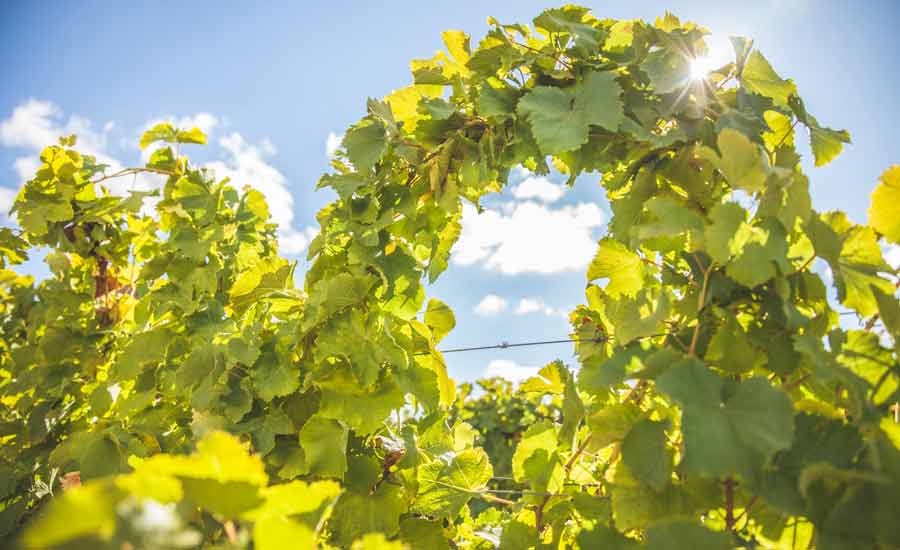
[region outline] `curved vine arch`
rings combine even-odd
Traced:
[[[140,483],[149,476],[172,478],[188,499],[216,516],[253,523],[256,548],[275,548],[292,533],[346,547],[352,544],[473,547],[496,536],[502,548],[627,546],[725,548],[813,539],[821,548],[900,544],[892,514],[900,500],[897,433],[887,411],[898,399],[895,351],[869,330],[880,323],[896,339],[898,312],[891,271],[881,256],[878,239],[899,240],[882,203],[874,205],[872,227],[853,225],[840,213],[813,212],[795,141],[798,123],[807,127],[816,166],[833,160],[850,136],[820,125],[806,110],[793,81],[782,79],[747,39],[733,38],[735,60],[701,78],[690,78],[692,60],[705,54],[704,29],[668,14],[655,22],[599,20],[583,8],[569,6],[541,13],[532,27],[491,22],[491,29],[475,48],[460,30],[443,33],[447,51],[411,64],[415,84],[367,104],[367,115],[347,130],[332,172],[320,178],[339,198],[317,214],[322,230],[311,244],[304,293],[291,289],[291,266],[275,255],[265,202],[251,190],[241,196],[164,148],[147,165],[169,177],[158,212],[168,241],[138,242],[135,221],[92,220],[117,247],[79,233],[79,212],[37,201],[41,181],[82,183],[101,171],[58,147],[45,154],[50,171],[30,182],[17,204],[26,242],[56,245],[76,257],[82,283],[107,296],[106,265],[127,266],[130,246],[147,280],[122,327],[111,311],[96,317],[114,353],[102,376],[125,383],[130,397],[149,391],[189,398],[169,411],[175,428],[136,455],[151,457],[115,479],[116,493],[179,500]],[[442,274],[460,230],[461,204],[501,190],[513,166],[545,174],[552,166],[571,177],[598,171],[614,215],[587,273],[586,302],[569,315],[581,368],[576,376],[556,362],[522,385],[521,392],[548,395],[559,403],[562,417],[529,426],[511,457],[515,499],[492,492],[492,467],[472,428],[457,418],[455,388],[436,345],[456,324],[449,308],[435,299],[425,305],[425,284]],[[89,422],[80,426],[94,438],[56,447],[88,464],[140,444]],[[842,330],[821,278],[809,269],[816,256],[829,262],[840,302],[867,320],[865,330]],[[259,457],[248,457],[237,442],[213,430],[191,458],[174,459],[157,451],[184,455],[192,438],[215,427],[248,437]],[[318,504],[316,520],[307,526],[282,499],[289,489]],[[150,131],[143,141],[201,142],[201,136],[163,125]],[[196,480],[243,488],[226,499],[210,498]],[[137,426],[114,410],[103,417],[113,426]],[[32,546],[41,546],[48,519],[30,531]],[[211,535],[238,541],[233,522]],[[390,413],[412,403],[416,413],[393,421]],[[157,344],[181,340],[148,357],[134,356]],[[240,467],[208,470],[223,455]],[[172,312],[187,316],[183,325],[168,325]],[[888,172],[882,188],[892,190],[897,172]],[[147,379],[146,362],[163,365]],[[101,409],[89,399],[84,410]]]

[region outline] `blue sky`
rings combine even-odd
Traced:
[[[167,118],[209,129],[211,146],[188,151],[196,160],[213,163],[220,173],[260,187],[270,196],[288,251],[298,258],[316,226],[313,214],[333,197],[314,190],[317,179],[328,167],[327,142],[363,114],[366,97],[379,97],[410,83],[408,61],[430,56],[441,47],[440,31],[456,27],[480,39],[490,14],[505,22],[525,22],[553,4],[521,0],[497,2],[419,2],[147,2],[139,3],[38,1],[3,4],[0,24],[0,180],[0,207],[6,208],[41,147],[62,132],[77,131],[83,148],[122,165],[138,164],[137,135],[151,121]],[[585,2],[598,17],[653,19],[667,10],[711,28],[717,45],[732,33],[752,37],[782,76],[794,78],[810,110],[826,125],[850,130],[853,142],[838,159],[823,169],[804,164],[811,177],[814,205],[821,210],[844,208],[856,222],[864,221],[870,193],[880,172],[900,160],[897,53],[900,49],[900,2],[871,0],[860,2],[799,0]],[[564,313],[583,300],[584,268],[592,253],[592,243],[601,236],[609,213],[595,177],[583,176],[573,190],[565,191],[553,182],[519,173],[509,191],[488,201],[487,217],[468,216],[464,238],[450,268],[429,293],[448,302],[456,311],[459,326],[443,343],[447,347],[565,338],[568,332]],[[558,357],[574,363],[570,344],[447,355],[452,376],[466,381],[490,372],[518,375]]]

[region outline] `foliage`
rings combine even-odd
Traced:
[[[816,165],[832,160],[850,136],[823,126],[807,112],[793,81],[781,78],[748,39],[734,38],[735,60],[702,79],[690,79],[690,58],[704,54],[704,29],[668,14],[653,23],[596,19],[586,9],[568,6],[543,12],[531,27],[491,21],[491,30],[474,49],[462,31],[444,33],[448,52],[412,63],[414,84],[368,104],[367,115],[347,131],[333,171],[319,182],[339,196],[321,212],[303,288],[294,288],[294,265],[279,257],[264,198],[250,187],[238,191],[166,145],[156,149],[145,167],[112,174],[76,149],[74,136],[44,150],[41,166],[14,203],[20,229],[0,231],[0,419],[3,429],[0,529],[27,548],[311,547],[372,548],[888,548],[900,546],[895,511],[900,504],[899,402],[897,273],[882,258],[881,244],[898,241],[895,210],[898,167],[887,171],[873,196],[870,225],[856,225],[840,212],[815,213],[799,162],[797,126],[807,127]],[[615,215],[588,271],[586,302],[570,315],[580,366],[576,374],[553,362],[516,390],[485,382],[486,397],[457,396],[437,344],[455,324],[451,310],[435,299],[425,304],[425,283],[441,275],[460,230],[461,204],[500,190],[517,164],[543,174],[553,167],[571,176],[598,171]],[[143,171],[165,178],[161,196],[111,196],[102,182]],[[202,132],[161,124],[145,134],[140,143],[204,143]],[[44,248],[52,276],[38,283],[7,268]],[[810,271],[816,257],[829,264],[832,281]],[[863,330],[840,324],[841,313],[858,314]]]

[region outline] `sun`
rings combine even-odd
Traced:
[[[717,67],[711,58],[707,56],[699,56],[701,57],[696,57],[690,60],[689,66],[690,78],[696,81],[705,79],[709,73]]]
[[[733,55],[729,40],[725,37],[714,35],[708,35],[704,41],[706,45],[706,51],[689,60],[689,72],[691,80],[698,81],[707,78],[709,73],[733,60]]]

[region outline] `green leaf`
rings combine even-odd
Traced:
[[[160,141],[168,142],[170,143],[175,141],[176,131],[174,127],[169,122],[162,122],[157,124],[142,134],[140,141],[140,147],[142,150],[151,144]]]
[[[602,37],[602,32],[600,28],[593,26],[598,21],[589,14],[589,9],[579,6],[567,5],[560,8],[553,8],[544,11],[533,20],[535,27],[548,34],[555,33],[567,33],[573,37],[577,46],[590,50],[599,48]]]
[[[682,406],[682,430],[684,435],[685,449],[682,465],[690,471],[706,475],[724,477],[735,473],[746,477],[769,460],[775,452],[789,448],[793,440],[793,412],[791,402],[785,393],[773,388],[765,378],[754,378],[740,383],[730,396],[725,396],[723,390],[724,381],[697,360],[688,360],[674,366],[657,379],[656,386]]]
[[[116,506],[124,496],[111,482],[98,482],[85,485],[65,492],[50,502],[48,507],[26,530],[22,538],[23,547],[37,549],[57,547],[61,544],[80,537],[94,536],[101,538],[108,538],[113,534],[116,524]]]
[[[375,282],[375,278],[369,275],[363,275],[352,273],[340,273],[317,282],[311,287],[311,295],[307,303],[303,323],[304,329],[308,329],[327,320],[342,310],[363,302],[369,295],[370,290]]]
[[[340,421],[324,417],[317,414],[309,418],[300,430],[299,440],[306,458],[306,465],[309,473],[324,477],[331,477],[342,479],[347,469],[346,449],[348,438],[348,430]]]
[[[161,122],[152,127],[143,134],[140,140],[140,148],[144,149],[151,144],[160,141],[171,143],[181,143],[206,144],[207,140],[206,136],[199,128],[195,128],[188,130],[176,130],[169,122]]]
[[[615,476],[611,488],[611,503],[616,528],[625,531],[644,528],[648,525],[663,518],[682,515],[690,511],[685,502],[684,494],[676,489],[673,484],[666,485],[662,491],[656,491],[648,485],[637,480],[631,473],[627,466],[621,463],[616,466]]]
[[[278,515],[270,515],[258,519],[253,525],[253,535],[254,549],[265,550],[279,550],[290,547],[303,548],[314,548],[316,544],[315,532],[307,526],[284,516]]]
[[[520,116],[528,119],[534,136],[543,153],[554,154],[576,149],[588,141],[588,127],[583,118],[582,113],[573,108],[573,95],[565,90],[538,85],[519,100],[517,111]]]
[[[745,62],[739,78],[742,85],[752,92],[771,98],[776,104],[784,107],[788,107],[788,100],[790,96],[796,94],[796,85],[790,80],[785,80],[779,77],[765,57],[759,51],[755,50],[750,53]]]
[[[579,547],[583,550],[591,549],[618,550],[636,550],[639,546],[639,542],[626,537],[612,528],[601,523],[595,523],[594,525],[583,529],[579,532],[577,539]]]
[[[646,73],[650,80],[651,85],[654,91],[659,94],[665,94],[685,90],[690,86],[690,65],[689,58],[682,53],[666,47],[657,49],[649,53],[640,68]]]
[[[189,456],[177,456],[158,454],[135,464],[135,476],[169,476],[178,478],[183,486],[185,498],[199,506],[232,519],[261,504],[260,488],[266,485],[268,478],[260,458],[249,454],[247,448],[233,436],[217,431],[208,433],[197,445],[197,451]]]
[[[727,127],[719,134],[717,142],[721,156],[717,164],[728,181],[734,188],[741,189],[751,193],[763,191],[769,170],[767,157],[761,154],[760,146],[750,141],[743,133]]]
[[[263,354],[256,363],[251,374],[257,395],[265,401],[270,401],[274,398],[291,394],[299,388],[301,380],[300,367],[273,354]]]
[[[156,328],[149,331],[133,335],[125,348],[118,357],[115,364],[116,375],[124,379],[132,378],[138,375],[142,366],[148,363],[156,363],[164,359],[167,347],[171,338],[168,332],[163,328]]]
[[[753,227],[749,234],[740,254],[726,266],[726,273],[733,280],[749,288],[754,288],[766,282],[776,276],[780,272],[785,274],[789,271],[787,238],[783,226],[775,220],[770,220],[761,227]]]
[[[665,432],[668,428],[668,423],[651,421],[645,418],[633,426],[623,441],[622,446],[622,459],[633,475],[657,491],[661,491],[671,481],[672,471],[672,452],[666,445],[666,437]]]
[[[892,242],[900,245],[900,165],[894,165],[883,173],[880,177],[880,182],[873,191],[871,197],[871,203],[868,211],[869,225],[876,231]]]
[[[362,494],[348,492],[341,496],[332,513],[329,526],[335,545],[348,546],[355,540],[365,534],[376,532],[391,537],[397,534],[400,528],[399,518],[407,509],[403,488],[383,482],[372,494]]]
[[[712,531],[698,522],[685,519],[673,519],[656,523],[648,527],[646,534],[646,549],[651,550],[680,550],[694,548],[708,550],[730,550],[732,546],[729,535],[723,532]]]
[[[200,129],[195,127],[189,130],[178,130],[175,137],[175,142],[179,143],[198,144],[207,144],[207,137]]]
[[[546,420],[531,425],[523,435],[516,448],[512,460],[512,469],[515,480],[521,483],[528,482],[534,491],[553,491],[561,489],[564,474],[562,462],[557,451],[558,441],[558,432],[554,425]]]
[[[325,363],[329,357],[342,357],[348,361],[359,383],[364,387],[371,386],[377,379],[383,365],[392,365],[397,368],[405,368],[408,364],[408,357],[405,350],[399,346],[385,330],[369,322],[366,314],[356,308],[333,318],[320,330],[317,340],[316,359],[319,363]]]
[[[534,88],[519,100],[517,111],[519,115],[528,119],[534,136],[543,153],[548,154],[555,154],[576,149],[588,141],[589,125],[597,125],[614,131],[624,119],[622,104],[620,97],[621,89],[611,73],[597,72],[589,72],[585,79],[574,87],[573,91],[550,87],[540,86]]]
[[[587,272],[588,282],[602,278],[608,278],[609,282],[604,289],[607,294],[614,297],[622,295],[633,296],[643,287],[644,267],[640,256],[629,250],[621,243],[613,239],[607,238],[600,241],[597,252],[588,267]]]
[[[107,436],[103,435],[96,438],[86,446],[80,460],[80,469],[82,481],[86,481],[119,473],[124,467],[121,452],[117,444]]]
[[[718,203],[710,210],[709,215],[711,222],[704,230],[705,244],[705,250],[715,262],[724,265],[741,252],[745,243],[750,235],[750,228],[745,222],[747,213],[745,209],[736,203],[732,202]]]
[[[807,233],[814,246],[816,254],[826,260],[831,268],[838,292],[838,299],[848,307],[855,309],[859,314],[865,317],[873,315],[878,308],[873,292],[873,288],[891,296],[894,292],[894,287],[888,280],[880,276],[879,272],[888,272],[892,269],[884,260],[874,231],[870,227],[853,225],[842,212],[835,212],[812,217],[807,225]]]
[[[431,331],[433,340],[435,344],[439,342],[454,328],[456,323],[453,311],[442,301],[435,299],[430,299],[424,317],[424,321]]]
[[[846,130],[836,130],[816,125],[809,126],[810,136],[810,143],[815,161],[815,166],[823,166],[829,163],[840,154],[845,143],[849,144],[851,142],[850,135]]]
[[[622,101],[620,97],[622,90],[615,77],[615,73],[608,71],[589,71],[575,89],[574,109],[583,113],[584,120],[589,124],[599,126],[610,131],[616,131],[625,118]]]
[[[441,522],[427,520],[422,518],[412,517],[407,517],[400,521],[400,540],[409,546],[410,549],[419,548],[424,548],[438,550],[450,550],[450,545],[444,535]]]
[[[364,435],[374,432],[379,429],[391,412],[402,407],[405,403],[404,394],[398,387],[394,380],[387,379],[380,382],[371,388],[361,388],[353,380],[342,380],[339,385],[323,387],[319,415],[341,421],[360,435]]]
[[[407,546],[398,541],[388,541],[383,533],[368,533],[361,538],[353,542],[349,550],[407,550]]]
[[[704,358],[712,362],[721,369],[734,374],[742,374],[750,371],[765,362],[765,354],[752,345],[746,332],[732,315],[723,326],[718,327],[709,344]]]
[[[253,535],[255,548],[276,549],[301,545],[311,547],[315,546],[316,534],[323,520],[327,516],[341,492],[340,486],[333,482],[318,482],[310,484],[300,481],[293,481],[289,483],[269,487],[263,491],[266,504],[244,516],[254,521]]]
[[[507,87],[495,87],[489,83],[485,83],[479,90],[478,97],[476,101],[477,112],[482,116],[486,117],[507,118],[514,115],[518,97],[518,93],[515,89]]]
[[[546,421],[542,421],[531,425],[523,435],[517,446],[512,462],[514,476],[516,481],[521,482],[527,481],[524,466],[525,461],[529,458],[536,452],[542,450],[549,454],[555,453],[557,446],[557,433],[552,423]]]
[[[683,236],[687,235],[690,240],[687,245],[691,247],[697,246],[692,242],[697,240],[704,228],[704,221],[702,215],[694,209],[671,197],[657,196],[647,201],[644,206],[649,215],[649,219],[635,227],[638,238],[644,241],[655,238],[674,239],[678,242],[677,248],[682,248]]]
[[[474,496],[484,489],[493,475],[493,471],[486,453],[481,449],[468,449],[451,455],[441,455],[431,462],[419,467],[417,475],[418,489],[413,511],[434,517],[452,519],[457,516],[464,505]]]
[[[465,66],[469,61],[471,53],[469,39],[468,35],[462,31],[456,30],[449,30],[442,33],[442,39],[448,51],[456,62],[460,65]]]
[[[387,149],[387,138],[385,128],[380,121],[371,119],[364,119],[346,131],[342,144],[346,150],[347,156],[358,172],[363,173],[370,171],[383,156]]]

